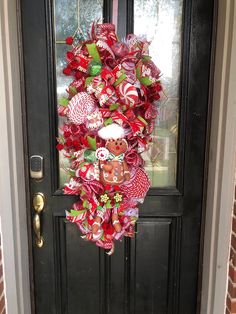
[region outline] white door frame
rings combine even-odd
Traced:
[[[4,263],[5,283],[6,303],[7,313],[12,314],[31,314],[30,303],[29,272],[27,227],[26,218],[26,205],[24,159],[22,129],[21,96],[19,62],[17,15],[16,0],[1,0],[0,3],[0,130],[1,134],[0,153],[1,158],[0,165],[0,209],[2,241]]]
[[[232,200],[234,179],[233,172],[235,159],[236,117],[236,57],[236,9],[234,5],[234,0],[219,1],[215,75],[214,80],[214,90],[210,150],[205,240],[201,314],[223,314],[224,310],[227,276],[228,246],[230,237]],[[24,156],[23,147],[20,76],[17,25],[17,6],[18,0],[1,0],[0,5],[0,118],[1,135],[0,153],[1,157],[0,168],[0,208],[1,226],[4,260],[5,282],[7,310],[9,314],[30,314],[30,296],[26,204],[24,180]]]
[[[225,306],[228,278],[228,271],[229,251],[231,228],[234,191],[235,164],[236,154],[236,4],[234,0],[219,0],[218,15],[218,22],[216,46],[213,100],[209,161],[209,167],[205,229],[202,293],[201,314],[220,314],[225,313]]]

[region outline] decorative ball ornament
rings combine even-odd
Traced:
[[[139,199],[142,203],[143,195],[146,195],[150,185],[150,180],[148,177],[148,176],[144,170],[140,168],[138,168],[129,182],[127,182],[121,187],[121,191],[126,194],[127,197],[132,198]]]
[[[132,107],[136,104],[138,103],[139,99],[138,93],[136,87],[130,84],[125,82],[126,83],[121,83],[118,88],[118,91],[120,95],[120,99],[127,105],[131,106]]]
[[[116,34],[114,25],[93,23],[89,39],[83,42],[77,42],[72,36],[66,40],[71,45],[71,50],[66,53],[67,64],[63,72],[66,76],[71,76],[72,80],[67,89],[68,97],[59,100],[58,114],[64,118],[63,123],[60,127],[57,149],[61,151],[69,163],[68,172],[70,178],[64,187],[64,194],[73,195],[78,195],[78,200],[71,206],[72,210],[66,212],[66,217],[70,222],[75,223],[83,234],[82,238],[89,241],[106,250],[108,255],[114,254],[115,240],[120,240],[124,237],[135,237],[135,224],[138,218],[138,204],[143,202],[150,185],[150,181],[144,167],[144,161],[141,154],[149,149],[149,145],[152,141],[151,134],[153,132],[157,115],[157,102],[160,98],[162,87],[160,81],[160,71],[152,61],[148,53],[149,42],[132,34],[128,35],[124,42],[120,41]]]
[[[87,115],[91,113],[95,110],[96,106],[96,102],[94,98],[86,93],[85,92],[81,92],[81,93],[76,94],[70,101],[68,105],[68,110],[67,115],[69,120],[74,123],[79,125],[85,122]]]

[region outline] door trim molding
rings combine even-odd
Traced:
[[[1,158],[0,167],[0,185],[1,215],[0,213],[4,265],[5,287],[6,303],[7,313],[22,314],[31,314],[30,298],[28,238],[27,231],[26,203],[24,163],[22,124],[20,73],[19,60],[17,6],[17,0],[10,1],[4,0],[0,2],[0,92],[1,97],[0,108],[0,113],[1,138],[0,153]]]
[[[221,314],[225,312],[225,304],[227,288],[228,274],[229,246],[230,242],[232,211],[234,188],[234,175],[236,151],[236,100],[235,95],[236,83],[236,7],[233,0],[227,1],[218,1],[218,24],[216,44],[215,67],[214,76],[213,101],[208,170],[207,202],[206,206],[205,229],[202,288],[201,314]]]

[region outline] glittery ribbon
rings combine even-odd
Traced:
[[[104,187],[103,187],[102,183],[98,182],[100,181],[93,180],[91,181],[85,181],[83,185],[84,189],[85,187],[86,192],[90,194],[91,195],[92,193],[99,194],[103,192],[104,191]],[[87,196],[86,197],[87,199]]]

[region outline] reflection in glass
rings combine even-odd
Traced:
[[[134,0],[134,32],[136,35],[143,36],[152,42],[149,50],[153,60],[161,70],[163,74],[161,80],[164,87],[164,92],[166,96],[157,103],[159,115],[156,120],[153,143],[149,151],[143,155],[146,162],[146,169],[150,176],[153,187],[168,187],[176,185],[177,149],[178,121],[179,99],[179,85],[180,75],[181,53],[182,4],[182,0]]]
[[[66,77],[62,72],[66,64],[65,57],[66,53],[69,49],[65,42],[66,37],[74,35],[78,29],[85,39],[87,35],[87,31],[94,20],[102,20],[103,4],[103,0],[54,0],[54,11],[55,33],[56,69],[57,97],[59,99],[64,96],[66,96],[66,89],[72,80],[70,77]],[[64,158],[63,153],[59,151],[59,159],[60,171],[59,176],[60,182],[60,186],[63,186],[66,181],[68,181],[69,175],[67,174],[68,164],[68,159]],[[63,122],[63,118],[58,118],[58,123],[59,129]]]

